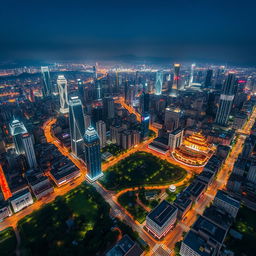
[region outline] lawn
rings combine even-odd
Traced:
[[[256,247],[256,222],[255,220],[256,216],[256,212],[253,211],[246,207],[242,206],[239,211],[238,215],[234,224],[232,228],[242,234],[243,236],[242,240],[238,240],[234,238],[229,235],[227,238],[226,243],[228,248],[235,252],[235,255],[242,255],[253,256],[255,255]]]
[[[0,255],[3,256],[13,256],[15,255],[16,245],[16,239],[15,234],[12,228],[8,228],[0,232]]]
[[[185,170],[180,167],[171,164],[165,160],[163,160],[149,153],[145,152],[137,152],[120,161],[120,162],[115,165],[107,169],[103,178],[101,181],[104,186],[108,189],[117,191],[125,188],[141,186],[154,185],[165,185],[175,183],[185,178],[187,173]]]
[[[124,151],[121,147],[115,144],[110,144],[112,145],[108,145],[104,147],[101,151],[103,153],[107,152],[111,153],[114,156],[116,156],[120,154]]]
[[[138,221],[139,223],[143,223],[145,221],[147,213],[148,212],[136,202],[136,195],[137,191],[130,191],[123,194],[118,198],[118,202],[134,217],[134,219]]]
[[[115,243],[118,234],[117,231],[112,231],[113,223],[109,216],[109,206],[96,191],[94,188],[89,185],[83,184],[62,197],[58,197],[54,202],[45,206],[40,210],[35,212],[21,220],[18,224],[22,242],[21,247],[22,255],[32,256],[59,255],[95,255],[99,252],[102,253],[108,248]]]

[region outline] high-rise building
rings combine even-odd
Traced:
[[[68,113],[69,110],[68,105],[68,98],[67,85],[67,81],[64,75],[59,75],[57,80],[58,90],[59,88],[60,105],[60,112],[63,113]]]
[[[30,169],[36,168],[37,167],[37,163],[35,153],[33,144],[31,136],[27,133],[26,133],[22,135],[22,140],[24,148],[25,155]]]
[[[235,76],[233,73],[229,73],[227,78],[222,89],[222,93],[220,97],[220,101],[216,117],[215,122],[221,125],[226,125],[228,121],[229,115],[231,111],[232,106],[234,97],[234,90]]]
[[[180,119],[181,115],[181,111],[180,108],[170,107],[169,107],[165,109],[165,117],[164,124],[167,130],[171,131],[176,130],[179,126]]]
[[[192,64],[191,66],[191,70],[189,82],[189,87],[191,87],[193,82],[194,76],[194,72],[196,64]]]
[[[100,144],[100,140],[98,135],[95,129],[91,126],[89,126],[86,131],[84,136],[85,154],[85,159],[87,167],[88,172],[86,176],[87,176],[88,180],[92,182],[95,181],[103,175],[101,167],[101,161]]]
[[[79,97],[84,105],[85,102],[84,99],[84,88],[83,83],[81,79],[77,79],[77,83],[78,87]]]
[[[126,104],[128,102],[128,98],[129,88],[128,80],[126,80],[124,86],[124,98]]]
[[[180,82],[179,84],[180,76],[180,70],[181,64],[174,64],[174,72],[173,83],[172,88],[174,92],[180,89]]]
[[[148,137],[149,133],[149,128],[150,116],[149,114],[145,112],[145,114],[144,112],[141,116],[141,134],[143,139],[147,137]]]
[[[169,136],[168,146],[169,146],[171,151],[175,150],[178,147],[182,144],[183,136],[183,129],[178,128],[178,129],[175,130],[170,133]]]
[[[19,154],[23,154],[25,153],[24,149],[24,145],[22,139],[22,135],[27,133],[27,130],[23,123],[21,121],[14,119],[10,124],[10,128],[11,134],[13,137],[14,142],[15,146],[16,153]]]
[[[143,92],[140,98],[141,112],[142,113],[149,112],[149,108],[150,94]]]
[[[99,136],[100,142],[100,147],[103,148],[106,146],[106,123],[104,121],[100,120],[96,123],[96,129]]]
[[[97,100],[101,100],[102,99],[101,94],[101,81],[97,79],[96,81],[97,93]]]
[[[42,76],[43,82],[43,91],[42,89],[43,95],[44,97],[49,96],[50,96],[52,92],[52,88],[50,75],[48,66],[42,66],[41,69]]]
[[[159,71],[157,71],[156,74],[155,90],[155,92],[156,95],[161,95],[162,91],[163,79],[163,72]]]
[[[114,111],[114,99],[111,97],[106,97],[103,99],[104,111],[107,118],[108,119],[113,119],[114,117],[115,112]]]
[[[212,86],[212,82],[213,70],[212,69],[208,69],[206,75],[204,86],[206,88],[211,88]]]
[[[71,98],[69,102],[69,124],[70,130],[71,146],[71,150],[74,155],[78,157],[83,157],[84,145],[83,140],[83,136],[85,132],[85,128],[84,117],[83,109],[81,101],[77,96],[71,97]]]
[[[84,118],[85,130],[91,125],[91,116],[89,115],[84,115]]]

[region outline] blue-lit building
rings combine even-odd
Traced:
[[[149,113],[143,113],[141,116],[141,131],[142,139],[148,137],[149,133],[149,127],[150,117]]]
[[[85,130],[84,116],[82,104],[80,99],[76,96],[71,98],[69,101],[69,122],[70,130],[71,144],[71,148],[72,152],[75,156],[83,158],[84,154],[83,152],[84,150],[84,146],[83,137]]]
[[[89,126],[85,132],[84,139],[85,155],[85,159],[87,167],[88,172],[87,175],[88,180],[92,182],[97,180],[97,179],[103,175],[101,167],[101,161],[100,144],[100,140],[98,135],[95,129],[91,126]]]
[[[14,142],[15,146],[16,153],[19,154],[23,154],[25,153],[24,146],[22,138],[22,135],[27,133],[27,129],[26,128],[22,122],[16,119],[10,123],[10,128],[11,134],[13,137]]]
[[[234,98],[234,94],[235,88],[234,86],[235,82],[235,76],[233,73],[229,73],[229,74],[225,82],[222,90],[222,94],[220,96],[220,101],[216,117],[215,122],[218,124],[222,125],[226,125],[228,121],[229,115],[231,111]]]
[[[43,86],[42,90],[43,94],[44,97],[49,96],[51,95],[52,91],[52,87],[50,75],[48,66],[43,66],[42,65],[41,70],[43,81]]]
[[[162,91],[163,77],[163,72],[159,71],[157,71],[156,74],[155,90],[155,92],[156,95],[161,95]]]

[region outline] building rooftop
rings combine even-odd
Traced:
[[[202,256],[211,256],[216,255],[216,250],[211,246],[209,244],[206,239],[205,239],[197,234],[195,231],[192,230],[188,232],[183,241],[183,243],[187,245],[188,246],[199,255]]]
[[[218,226],[203,216],[199,216],[199,217],[196,221],[192,227],[192,229],[209,237],[209,239],[211,239],[221,244],[222,244],[225,238],[226,234],[226,230]]]
[[[163,226],[166,222],[177,210],[177,208],[165,200],[163,201],[149,213],[147,217],[149,218],[159,226]]]
[[[217,195],[216,193],[216,198],[220,199],[221,200],[226,202],[226,203],[231,205],[237,208],[240,208],[240,202],[237,200],[228,195],[227,193],[222,190],[218,190]]]
[[[139,247],[137,243],[132,240],[128,235],[124,235],[122,239],[109,251],[104,255],[107,256],[140,256],[143,252],[143,250]]]
[[[13,195],[10,199],[11,201],[14,200],[18,199],[19,198],[24,196],[25,195],[30,193],[29,189],[27,189],[29,188],[25,189],[21,191],[20,191]]]
[[[188,186],[185,191],[191,195],[195,197],[198,197],[206,187],[206,184],[205,184],[198,180],[196,180]]]
[[[176,135],[181,132],[182,132],[182,129],[180,128],[178,128],[176,129],[169,134]]]

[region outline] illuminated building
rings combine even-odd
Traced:
[[[62,75],[59,75],[57,80],[58,90],[59,88],[60,105],[60,112],[64,114],[64,113],[68,113],[69,110],[68,105],[68,97],[67,86],[67,82],[66,78]]]
[[[97,93],[97,100],[101,100],[102,99],[101,96],[101,81],[97,79],[96,81]]]
[[[22,140],[24,148],[25,155],[30,169],[33,169],[37,167],[37,163],[35,153],[33,144],[31,136],[27,133],[26,133],[22,135]]]
[[[150,116],[148,113],[143,113],[141,116],[141,124],[142,132],[141,130],[142,138],[144,138],[148,137],[149,132],[149,128]]]
[[[79,97],[84,105],[85,102],[84,101],[84,87],[82,82],[81,79],[77,79],[78,90],[79,94],[80,97]]]
[[[177,218],[178,209],[174,206],[165,200],[164,200],[149,213],[146,218],[146,228],[150,233],[151,234],[158,239],[160,239],[163,237],[173,228]]]
[[[99,136],[100,142],[100,147],[103,148],[106,146],[106,123],[104,121],[100,120],[97,122],[96,123],[96,129]]]
[[[33,199],[31,193],[30,194],[29,189],[25,189],[25,190],[20,191],[15,194],[9,199],[14,212],[16,212],[15,213],[32,204],[33,204]]]
[[[216,117],[215,122],[218,124],[222,125],[226,125],[228,121],[229,115],[231,111],[232,106],[234,97],[234,90],[235,76],[233,73],[229,73],[227,78],[225,82],[223,87],[221,96],[220,97],[220,101]]]
[[[42,65],[41,70],[43,81],[43,91],[42,89],[43,95],[44,97],[49,96],[50,96],[52,92],[52,88],[50,75],[48,66],[43,66]]]
[[[78,157],[83,157],[83,137],[85,130],[84,116],[82,104],[80,99],[76,96],[77,97],[71,97],[70,101],[69,102],[69,123],[71,142],[71,150],[74,155]]]
[[[180,77],[180,70],[181,64],[174,64],[174,74],[173,81],[172,90],[172,94],[174,94],[175,95],[180,88],[180,81],[179,83]]]
[[[89,126],[86,131],[84,136],[85,152],[85,159],[87,167],[88,172],[86,176],[87,176],[88,180],[91,182],[95,181],[103,175],[101,167],[101,161],[100,144],[100,140],[98,135],[95,129],[91,126]]]
[[[177,128],[179,129],[177,129],[173,131],[169,134],[169,139],[168,144],[170,148],[171,151],[175,150],[178,147],[182,144],[183,136],[183,129]]]
[[[18,120],[14,120],[10,123],[10,127],[11,135],[12,135],[14,140],[15,148],[17,154],[24,154],[24,147],[22,139],[22,135],[28,132],[26,128],[22,122]]]
[[[181,110],[182,109],[173,107],[169,107],[165,109],[165,115],[164,124],[167,130],[171,131],[176,130],[179,126],[179,122],[181,115]]]
[[[182,162],[184,164],[194,166],[204,166],[212,155],[213,155],[214,151],[215,150],[213,146],[207,142],[206,138],[200,133],[195,133],[190,136],[184,139],[182,144],[172,152],[172,156],[178,161]]]
[[[192,64],[191,66],[191,70],[189,82],[189,87],[191,87],[193,83],[194,75],[194,71],[196,64]]]
[[[156,95],[161,95],[162,91],[163,79],[163,72],[159,71],[157,71],[156,74],[155,90],[155,92]]]
[[[12,215],[12,211],[10,206],[8,202],[6,201],[2,201],[4,202],[0,202],[0,221],[2,221],[7,217],[11,216]]]

